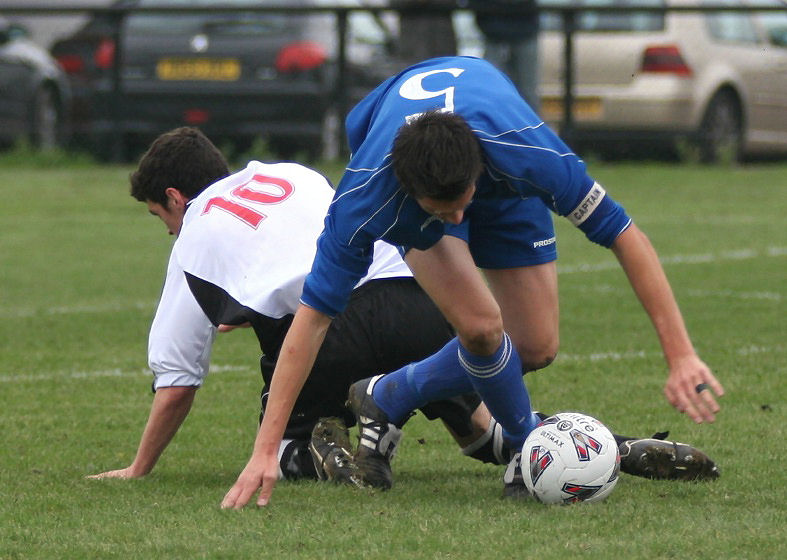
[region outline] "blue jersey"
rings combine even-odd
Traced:
[[[425,249],[433,245],[454,226],[442,222],[422,210],[415,200],[401,191],[392,169],[391,150],[397,131],[409,119],[429,110],[440,109],[461,114],[480,141],[484,160],[484,170],[476,185],[474,200],[485,199],[538,198],[552,211],[567,217],[593,241],[609,246],[630,221],[624,212],[587,173],[584,163],[540,119],[524,101],[508,78],[486,61],[470,57],[443,57],[422,62],[383,82],[353,109],[347,117],[346,126],[352,157],[329,208],[311,272],[306,279],[301,300],[307,305],[332,316],[341,311],[355,284],[365,273],[371,261],[374,241],[380,239],[399,246]]]

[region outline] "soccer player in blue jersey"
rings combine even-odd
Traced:
[[[592,241],[612,249],[655,327],[670,371],[664,391],[670,403],[697,423],[713,421],[719,408],[713,393],[721,397],[723,388],[695,351],[654,248],[617,202],[588,174],[583,161],[554,134],[520,97],[512,83],[488,62],[470,57],[445,57],[424,61],[385,81],[354,108],[347,119],[347,134],[353,155],[329,209],[310,275],[306,279],[300,305],[286,338],[273,377],[269,403],[250,459],[221,506],[241,508],[259,488],[258,505],[267,505],[277,477],[276,453],[287,418],[333,317],[342,310],[352,290],[371,263],[373,243],[379,238],[399,246],[416,278],[457,331],[457,337],[431,357],[380,378],[372,378],[352,387],[349,401],[361,424],[361,443],[355,459],[372,482],[385,487],[391,470],[387,463],[398,441],[396,430],[411,409],[423,402],[475,389],[502,428],[505,441],[515,450],[537,423],[521,374],[546,366],[554,359],[558,346],[558,308],[555,240],[550,211],[569,219]],[[507,469],[506,485],[522,484],[516,455]]]

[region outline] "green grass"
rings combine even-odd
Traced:
[[[440,427],[417,416],[408,425],[395,467],[396,483],[392,492],[371,494],[318,483],[279,483],[269,508],[223,511],[217,506],[248,458],[256,424],[259,383],[256,344],[249,331],[221,335],[214,350],[215,371],[198,396],[192,413],[150,477],[135,481],[92,481],[83,476],[130,464],[151,403],[145,343],[171,244],[162,225],[126,193],[129,168],[45,161],[0,163],[0,395],[0,558],[569,558],[778,558],[787,550],[785,490],[785,315],[787,164],[721,168],[635,164],[591,167],[595,175],[627,208],[658,247],[698,349],[728,390],[716,424],[697,426],[671,408],[661,394],[666,372],[654,334],[610,253],[590,244],[564,220],[558,221],[562,355],[548,370],[527,376],[535,406],[542,410],[578,409],[597,416],[623,434],[646,435],[663,428],[709,452],[722,467],[722,479],[710,484],[655,482],[624,476],[613,494],[602,504],[560,508],[500,499],[502,469],[463,458]],[[334,165],[323,169],[335,180],[340,172]]]

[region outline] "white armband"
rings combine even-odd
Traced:
[[[599,183],[594,182],[593,186],[581,202],[566,216],[574,226],[579,226],[589,217],[602,201],[606,194],[605,189]]]

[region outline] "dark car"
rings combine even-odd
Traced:
[[[52,148],[64,141],[67,135],[67,109],[70,104],[70,98],[68,80],[56,62],[46,50],[31,41],[25,29],[0,17],[0,145],[7,147],[23,139],[40,148]]]
[[[120,150],[129,158],[160,132],[179,125],[196,125],[218,142],[227,140],[242,148],[255,138],[264,136],[278,155],[288,157],[300,151],[309,156],[331,157],[338,152],[342,108],[350,106],[392,71],[392,66],[374,60],[383,60],[386,41],[379,36],[383,32],[369,13],[354,13],[350,19],[348,62],[343,102],[336,94],[336,16],[331,13],[289,13],[246,10],[203,13],[134,12],[133,8],[183,6],[179,0],[122,0],[114,5],[132,10],[123,20],[118,34],[110,14],[99,14],[73,35],[54,44],[51,50],[70,77],[74,94],[74,125],[77,136],[99,150]],[[279,1],[237,0],[221,3],[243,8],[283,4]],[[289,1],[288,6],[320,5],[320,1]],[[189,7],[209,6],[212,2],[197,0],[188,3]]]

